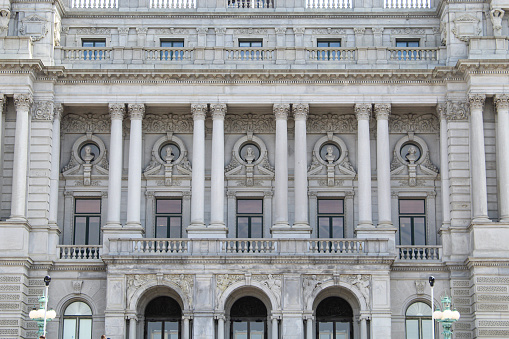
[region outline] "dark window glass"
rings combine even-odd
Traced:
[[[426,245],[426,228],[425,205],[425,199],[399,199],[399,235],[398,239],[400,245]]]
[[[90,39],[92,40],[82,40],[82,47],[106,47],[106,41],[103,39],[96,40]]]
[[[266,320],[267,318],[267,310],[264,304],[258,298],[247,296],[249,297],[242,297],[233,304],[230,313],[230,338],[237,339],[267,339],[267,334]]]
[[[155,234],[156,238],[182,238],[182,231],[181,233],[182,226],[182,199],[156,199],[156,213]]]
[[[318,218],[317,222],[318,226],[318,238],[344,238],[344,200],[340,199],[318,199]]]
[[[260,40],[252,40],[248,41],[239,41],[239,47],[262,47],[262,41]]]
[[[160,47],[184,47],[184,41],[182,40],[176,40],[174,41],[161,41],[160,43]]]
[[[181,335],[180,330],[182,313],[180,305],[173,299],[169,297],[163,296],[161,297],[157,297],[148,304],[145,310],[145,338],[176,339],[180,339]]]
[[[263,199],[237,199],[237,238],[259,238],[263,237]]]
[[[317,47],[341,47],[341,41],[339,40],[318,40],[317,43]]]
[[[74,239],[73,243],[77,245],[99,245],[101,235],[100,231],[101,223],[100,215],[101,211],[101,199],[75,199],[74,228]]]
[[[396,47],[419,47],[419,41],[417,40],[411,41],[413,40],[397,40],[396,43]]]
[[[339,338],[344,339],[353,339],[353,312],[351,306],[344,299],[337,297],[328,297],[319,303],[316,312],[316,338],[320,338],[335,339]]]

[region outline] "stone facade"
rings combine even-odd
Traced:
[[[82,302],[90,307],[91,336],[118,339],[147,338],[148,306],[160,296],[172,298],[180,306],[179,339],[233,339],[233,306],[244,297],[255,297],[265,305],[264,339],[316,339],[320,304],[336,296],[350,306],[348,338],[363,339],[405,338],[407,309],[416,302],[430,303],[429,275],[435,275],[435,306],[441,295],[449,294],[462,317],[454,326],[455,338],[501,338],[509,336],[509,78],[508,1],[363,0],[231,0],[120,0],[20,1],[0,0],[0,229],[0,338],[37,338],[37,324],[27,316],[44,290],[43,276],[50,274],[49,305],[58,315],[48,326],[48,338],[68,339],[64,323],[78,315],[65,313],[71,303]],[[340,210],[325,214],[319,205],[325,201],[342,204]],[[422,202],[423,211],[405,215],[402,205]],[[243,214],[239,203],[259,203],[259,212]],[[158,205],[168,201],[179,206],[177,211],[161,213]],[[341,225],[321,224],[325,220],[341,220]],[[251,218],[245,229],[241,228],[242,218]],[[178,223],[164,228],[160,222]]]

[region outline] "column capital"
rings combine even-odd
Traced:
[[[355,114],[358,120],[369,120],[371,115],[372,107],[372,105],[370,104],[355,104],[354,111],[355,109]]]
[[[276,34],[285,34],[287,29],[287,27],[276,27],[275,30]]]
[[[216,35],[224,35],[226,32],[226,28],[222,27],[218,27],[220,28],[215,28],[215,31]]]
[[[207,109],[207,104],[192,104],[191,107],[191,111],[194,120],[205,120]]]
[[[32,120],[35,121],[52,121],[53,119],[54,112],[53,103],[52,101],[37,101],[33,103],[32,110]]]
[[[27,94],[14,94],[14,103],[17,111],[18,110],[24,110],[28,111],[33,103],[33,97],[31,94],[25,93]]]
[[[208,27],[197,27],[196,30],[198,34],[206,34],[208,31]]]
[[[440,119],[447,119],[447,103],[438,103],[436,107],[436,111],[439,118]]]
[[[484,105],[486,96],[483,94],[470,94],[468,98],[471,110],[472,109],[478,109],[482,110]]]
[[[62,103],[55,103],[53,109],[53,115],[54,115],[53,119],[56,120],[61,120],[63,112],[64,107]]]
[[[391,112],[391,104],[384,103],[382,104],[376,104],[374,105],[374,109],[377,120],[388,120]]]
[[[130,117],[131,120],[142,120],[145,112],[145,105],[143,104],[128,104],[128,110]]]
[[[224,119],[227,109],[227,105],[225,104],[212,104],[210,107],[212,118],[213,120],[218,119],[222,120],[223,119]]]
[[[290,105],[288,104],[274,104],[273,106],[273,110],[276,120],[287,120],[288,115],[290,110]]]
[[[294,27],[293,30],[295,34],[304,34],[305,30],[305,27]]]
[[[509,95],[505,94],[501,94],[503,95],[496,95],[495,98],[495,103],[497,110],[506,109],[506,110],[509,109]]]
[[[298,104],[294,104],[292,108],[294,115],[295,120],[306,120],[309,112],[309,104],[299,103]]]
[[[0,94],[0,115],[5,109],[6,103],[6,99],[4,95],[2,94]]]
[[[125,104],[121,103],[116,103],[112,104],[109,104],[109,111],[111,119],[112,120],[123,120],[123,119],[125,112]]]

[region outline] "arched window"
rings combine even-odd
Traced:
[[[316,339],[353,339],[353,310],[347,301],[339,297],[328,297],[319,303],[316,310],[316,320],[317,324],[316,329]]]
[[[65,310],[63,318],[63,338],[68,339],[92,339],[92,312],[90,307],[84,302],[79,301],[71,303]]]
[[[235,339],[242,339],[246,338],[253,339],[267,339],[267,331],[266,327],[267,323],[267,309],[264,303],[257,298],[249,296],[238,299],[232,306],[230,312],[231,329],[230,338]]]
[[[177,301],[172,298],[165,296],[161,296],[150,301],[145,310],[145,339],[180,339],[181,335],[181,330],[180,332],[182,313],[181,308]]]
[[[423,302],[415,302],[408,307],[406,313],[405,317],[406,327],[406,339],[428,339],[432,338],[432,314],[431,307],[427,304]]]

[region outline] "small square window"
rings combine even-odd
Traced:
[[[182,199],[156,199],[156,219],[155,234],[156,238],[181,238],[182,234]]]
[[[344,199],[319,199],[317,208],[318,216],[317,214],[318,220],[317,219],[318,228],[318,238],[344,238]]]
[[[82,47],[106,47],[106,40],[104,39],[83,39],[82,42]]]
[[[396,47],[411,47],[409,48],[416,47],[420,47],[420,43],[419,40],[396,40]]]
[[[239,47],[262,47],[263,43],[262,40],[239,40]]]
[[[336,47],[337,48],[341,47],[341,40],[318,40],[317,43],[317,47],[322,48],[326,48],[330,47],[332,48]]]
[[[184,47],[184,40],[161,40],[160,43],[160,47]]]

